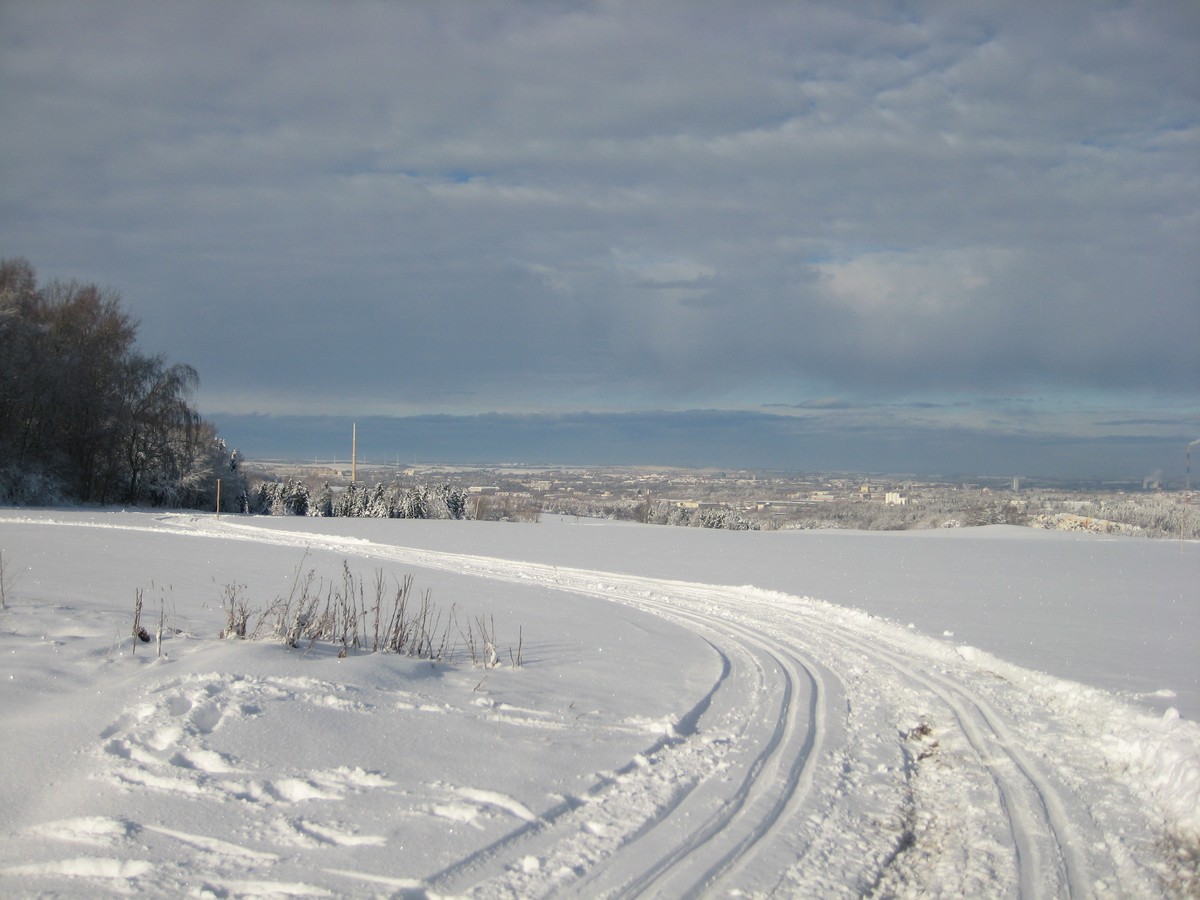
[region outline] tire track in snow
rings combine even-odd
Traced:
[[[533,851],[550,846],[561,839],[561,830],[569,827],[568,821],[572,815],[584,815],[582,811],[603,803],[615,785],[636,779],[646,760],[662,756],[695,732],[696,724],[705,713],[731,673],[733,666],[728,656],[714,645],[714,650],[722,660],[722,671],[710,689],[678,722],[673,734],[663,736],[635,759],[596,783],[581,797],[570,797],[489,845],[427,877],[426,883],[442,892],[462,883],[468,887],[490,878],[501,877],[512,868],[511,861],[519,857],[528,859]],[[648,828],[672,808],[673,803],[648,812],[651,818],[641,827]],[[681,791],[686,792],[691,786],[684,786]]]
[[[742,748],[762,744],[758,753],[723,754],[722,763],[737,767],[736,777],[726,768],[723,778],[685,785],[670,802],[653,810],[620,845],[620,852],[610,854],[569,889],[589,895],[608,894],[635,896],[649,890],[683,896],[695,894],[746,864],[761,844],[795,812],[814,776],[826,723],[824,682],[813,662],[751,628],[724,621],[718,629],[705,614],[679,608],[670,591],[691,586],[669,584],[665,600],[646,599],[650,589],[663,590],[663,583],[632,577],[443,552],[414,550],[348,539],[283,534],[225,522],[218,531],[210,526],[201,532],[218,536],[229,529],[248,539],[264,539],[269,543],[300,544],[522,584],[535,583],[574,593],[620,601],[674,621],[702,635],[723,658],[725,671],[709,693],[683,718],[675,736],[659,742],[642,756],[679,756],[678,746],[695,740],[695,722],[716,713],[731,719],[721,730],[735,732]],[[510,872],[509,860],[556,841],[556,826],[572,834],[578,826],[568,820],[584,804],[568,800],[488,847],[427,879],[439,891],[461,892],[466,878],[494,878]],[[736,670],[730,678],[731,656],[752,662],[747,671]],[[598,785],[588,797],[589,804],[605,800],[604,785]],[[756,693],[776,696],[747,707],[746,699]],[[630,764],[617,775],[636,778],[639,767]],[[695,770],[696,761],[690,759],[679,778]],[[729,682],[741,681],[739,689],[730,691]]]
[[[939,698],[952,713],[959,728],[997,788],[1001,810],[1006,817],[1017,859],[1017,886],[1021,896],[1092,896],[1093,878],[1082,850],[1078,824],[1088,827],[1084,816],[1069,817],[1063,797],[1025,754],[991,706],[962,685],[931,671],[919,672],[911,662],[876,643],[870,648],[873,656],[885,662],[900,675]],[[695,602],[737,602],[742,592],[674,583],[670,589],[676,601],[688,595]],[[826,623],[808,621],[805,627],[846,649],[862,649],[862,637]],[[650,604],[636,596],[636,589],[645,583],[642,578],[630,582],[624,576],[607,575],[613,583],[626,583],[621,593],[630,594],[639,608],[659,607],[669,618],[681,620],[676,603]],[[652,884],[657,876],[649,871],[647,877],[634,881],[620,895],[633,895]],[[707,877],[679,895],[692,895],[724,871],[723,864],[718,864]],[[680,847],[675,856],[685,855],[700,847],[703,841]],[[783,797],[791,799],[794,792],[785,788]],[[588,591],[601,597],[615,592]]]
[[[598,596],[662,615],[710,636],[719,618],[723,648],[771,662],[784,679],[777,720],[766,749],[747,767],[740,788],[727,794],[728,807],[709,815],[701,826],[681,836],[676,823],[690,812],[701,795],[695,785],[644,823],[634,836],[577,882],[578,890],[635,895],[648,891],[693,894],[733,877],[773,835],[816,805],[806,801],[813,778],[830,774],[828,764],[816,771],[811,761],[820,755],[820,731],[834,720],[825,707],[816,663],[804,658],[815,653],[828,672],[838,671],[863,654],[892,673],[874,686],[884,692],[897,681],[940,702],[994,785],[996,810],[1006,821],[1016,860],[1012,888],[1023,896],[1090,896],[1095,882],[1094,864],[1104,863],[1079,847],[1104,845],[1080,798],[1067,798],[1021,748],[1001,716],[960,678],[938,673],[935,661],[921,663],[872,634],[794,605],[788,612],[804,622],[787,626],[779,599],[753,589],[700,585],[461,554],[396,547],[355,539],[272,532],[257,527],[223,523],[217,527],[181,517],[166,523],[203,534],[297,546],[315,546],[355,555]],[[804,739],[794,693],[806,682],[811,692]],[[540,833],[539,844],[554,840],[553,820],[523,829],[518,838]],[[438,887],[472,873],[474,866],[466,865],[434,877]],[[547,875],[528,884],[531,894],[565,888]],[[658,835],[670,834],[674,842],[667,852],[647,861]],[[495,846],[491,866],[521,840]],[[730,610],[736,611],[740,624],[730,622]],[[889,862],[905,849],[902,840]]]
[[[1029,758],[995,710],[967,686],[930,668],[922,669],[912,660],[873,641],[869,653],[908,681],[938,698],[952,714],[956,724],[996,786],[1001,811],[1005,815],[1016,854],[1017,889],[1020,896],[1093,896],[1093,877],[1082,849],[1080,830],[1096,830],[1079,809],[1068,815],[1066,799]],[[843,650],[863,649],[863,633],[818,620],[806,620],[805,628],[829,644],[840,645]],[[733,589],[726,598],[734,603],[741,592]],[[1094,845],[1098,835],[1090,834]]]
[[[705,814],[706,785],[694,786],[646,820],[621,846],[620,852],[592,869],[569,890],[585,895],[636,896],[651,889],[665,895],[692,896],[749,862],[762,842],[801,804],[805,788],[811,783],[825,726],[825,689],[814,662],[802,662],[793,648],[786,648],[756,630],[728,622],[715,629],[707,616],[680,609],[672,591],[691,590],[694,586],[633,577],[466,555],[373,545],[369,556],[523,584],[536,583],[570,592],[623,602],[675,621],[702,635],[727,659],[736,652],[754,659],[759,687],[781,695],[765,715],[749,716],[737,698],[728,703],[727,714],[738,716],[742,742],[766,744],[753,758],[738,763],[742,778],[733,792],[722,791],[715,812]],[[456,889],[461,871],[455,868],[430,879],[438,890]],[[662,590],[666,583],[667,598],[655,601],[646,598],[650,588]],[[720,682],[706,698],[705,707],[719,697]],[[688,829],[687,821],[703,816],[702,825]],[[797,694],[809,700],[802,708]],[[707,601],[719,598],[706,592]],[[771,668],[777,677],[764,675]]]
[[[627,853],[589,873],[570,889],[578,895],[637,896],[651,889],[657,893],[674,896],[692,896],[749,861],[756,846],[766,838],[811,784],[825,728],[825,688],[820,674],[789,651],[744,628],[733,626],[720,630],[726,640],[731,634],[744,651],[760,656],[759,673],[765,672],[763,661],[782,679],[779,706],[772,707],[775,724],[763,749],[742,767],[742,780],[698,826],[690,827],[682,838],[672,833],[666,845],[645,827],[635,838],[642,842],[636,855]],[[661,615],[699,631],[712,632],[711,622],[661,603],[638,602],[643,609],[653,608]],[[670,809],[670,816],[685,821],[694,815],[692,808],[702,806],[698,801]],[[586,591],[604,597],[605,591]],[[659,826],[665,817],[651,824]]]
[[[887,662],[896,671],[940,698],[952,713],[956,722],[995,784],[1008,819],[1018,862],[1019,891],[1022,896],[1092,896],[1093,880],[1088,862],[1084,857],[1079,826],[1088,827],[1082,816],[1069,816],[1063,796],[1025,754],[992,706],[963,685],[929,670],[920,672],[908,660],[878,645],[873,648],[874,656]],[[851,638],[844,634],[838,640],[847,641]]]
[[[724,673],[699,705],[682,718],[675,734],[642,755],[654,760],[655,771],[643,774],[661,781],[663,770],[676,770],[670,781],[682,783],[668,803],[641,812],[644,818],[624,823],[630,831],[579,878],[564,885],[553,885],[555,892],[583,896],[635,896],[650,889],[659,894],[684,896],[695,892],[744,861],[796,797],[796,786],[811,773],[823,718],[812,715],[824,696],[815,680],[785,652],[741,628],[732,642],[728,630],[717,630],[701,617],[684,612],[667,614],[705,637],[724,660]],[[428,879],[438,892],[490,894],[489,882],[500,893],[514,889],[522,895],[545,893],[543,869],[557,871],[556,857],[570,860],[576,853],[571,840],[581,824],[573,819],[597,819],[595,806],[608,800],[602,785],[591,793],[586,804],[577,803],[543,817],[542,828],[523,830]],[[750,746],[766,738],[764,747],[748,759],[731,761],[732,754],[722,754],[722,777],[682,784],[703,766],[712,743],[697,734],[696,724],[703,715],[706,732],[717,730]],[[523,856],[540,850],[545,858],[531,876],[516,886],[503,855]],[[607,587],[582,584],[570,587],[560,581],[560,589],[613,599]],[[636,790],[641,766],[629,765],[617,774]],[[747,703],[749,696],[774,695],[762,702]],[[613,815],[626,817],[630,811],[622,806]],[[709,726],[712,717],[723,720],[720,726]],[[527,583],[527,573],[514,576]],[[807,696],[807,711],[800,707]]]
[[[1016,883],[1021,896],[1092,896],[1092,879],[1074,823],[1066,814],[1063,798],[1018,746],[993,710],[973,693],[945,677],[918,671],[908,662],[875,642],[869,651],[910,682],[934,694],[950,709],[961,731],[996,785],[1000,811],[1006,819],[1016,853]],[[744,796],[734,795],[718,816],[639,876],[623,884],[620,876],[606,878],[607,866],[597,868],[602,875],[579,882],[585,893],[606,893],[617,887],[616,896],[635,896],[651,888],[678,896],[693,896],[750,857],[752,848],[781,816],[783,807],[801,803],[794,788],[805,765],[796,764],[797,778],[782,785],[761,777],[761,768],[783,740],[773,735],[771,745],[751,767],[743,790],[780,791],[774,809],[737,845],[690,882],[682,866],[721,836],[726,836],[745,805]],[[552,570],[553,584],[561,589],[621,601],[696,627],[705,627],[706,619],[682,615],[677,602],[685,598],[698,603],[735,603],[743,599],[736,590],[605,573],[540,566],[524,563],[509,564],[451,553],[452,568],[507,580],[547,583],[547,568]],[[846,649],[862,650],[863,637],[821,622],[806,621],[805,626]],[[799,680],[795,669],[784,664],[776,644],[771,655],[783,674],[789,697]],[[763,634],[725,622],[722,627],[738,632],[744,640],[763,649]],[[656,602],[644,598],[648,588],[663,591],[667,599]],[[787,720],[795,711],[787,701],[781,707],[781,721]],[[431,565],[427,551],[420,551],[422,565]],[[586,583],[598,580],[604,586],[597,590]],[[797,758],[807,763],[810,754],[801,752]],[[813,712],[817,712],[819,693],[814,695]],[[622,871],[618,861],[612,871]]]

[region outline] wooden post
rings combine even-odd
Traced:
[[[221,507],[221,479],[218,478],[216,484],[216,518],[219,519]]]

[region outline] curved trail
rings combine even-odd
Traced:
[[[681,713],[672,732],[586,793],[523,823],[492,845],[427,876],[422,882],[431,893],[476,896],[694,896],[738,893],[816,896],[985,893],[1030,897],[1158,894],[1157,873],[1128,848],[1154,842],[1151,824],[1129,819],[1138,802],[1120,784],[1103,778],[1104,766],[1088,739],[1028,692],[956,653],[952,648],[852,610],[748,587],[709,585],[398,546],[178,515],[161,516],[164,527],[210,537],[319,548],[360,557],[599,597],[665,618],[703,637],[721,662],[720,675],[692,709]]]

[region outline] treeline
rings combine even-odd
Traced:
[[[1150,537],[1200,539],[1200,507],[1184,501],[1180,496],[1169,494],[1146,494],[1120,497],[1097,497],[1080,500],[1061,498],[1029,505],[1029,514],[1044,518],[1064,514],[1073,515],[1128,526]]]
[[[1027,524],[1028,517],[1021,508],[1010,502],[973,503],[933,502],[918,506],[890,506],[878,502],[842,501],[801,506],[781,504],[767,510],[757,511],[741,508],[736,503],[713,501],[700,508],[689,508],[668,501],[627,498],[614,500],[560,499],[549,505],[547,511],[562,514],[676,526],[743,531],[809,529],[900,530],[973,526],[989,524]]]
[[[146,355],[135,346],[137,323],[122,309],[119,295],[91,284],[53,280],[39,286],[33,267],[25,259],[0,260],[0,503],[47,505],[66,502],[125,503],[200,508],[215,506],[218,479],[224,479],[223,506],[232,511],[244,504],[244,485],[235,459],[212,425],[201,419],[190,401],[200,379],[191,366],[167,363],[162,355]]]
[[[356,483],[336,492],[326,483],[314,493],[300,480],[278,482],[262,482],[248,497],[247,511],[256,514],[343,517],[430,519],[467,519],[467,493],[448,482],[432,488],[421,485],[377,484],[372,488]]]
[[[666,501],[651,501],[641,498],[623,498],[611,500],[596,500],[584,498],[558,498],[546,505],[546,512],[555,514],[677,526],[732,530],[772,530],[778,527],[778,522],[769,518],[747,515],[727,504],[711,504],[702,509],[691,509]]]
[[[950,495],[901,506],[848,500],[804,506],[777,506],[775,512],[742,510],[730,503],[714,503],[701,509],[690,509],[668,502],[631,498],[600,500],[586,499],[557,499],[546,506],[549,513],[679,526],[734,530],[839,529],[884,531],[985,526],[1000,524],[1040,527],[1070,527],[1070,523],[1054,524],[1056,515],[1090,520],[1101,531],[1105,523],[1123,527],[1121,531],[1153,537],[1200,538],[1200,508],[1171,495],[1148,494],[1118,497],[1066,498],[1061,497],[1025,498]]]

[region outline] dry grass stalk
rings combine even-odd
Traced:
[[[315,570],[297,568],[288,596],[278,598],[259,614],[250,636],[257,639],[269,634],[282,639],[286,645],[295,648],[305,641],[309,649],[317,641],[340,644],[339,657],[367,648],[372,652],[387,652],[434,661],[452,661],[456,644],[455,634],[461,637],[473,665],[493,668],[499,665],[494,618],[476,617],[463,631],[455,605],[447,615],[434,602],[429,588],[422,593],[419,605],[412,604],[413,577],[407,574],[390,585],[383,570],[376,570],[370,585],[371,604],[367,605],[368,586],[344,561],[340,582],[327,583],[319,579]],[[231,584],[222,591],[227,621],[221,637],[246,637],[250,612],[240,593],[243,587]],[[515,667],[522,663],[519,645],[515,655],[510,647],[509,657]]]

